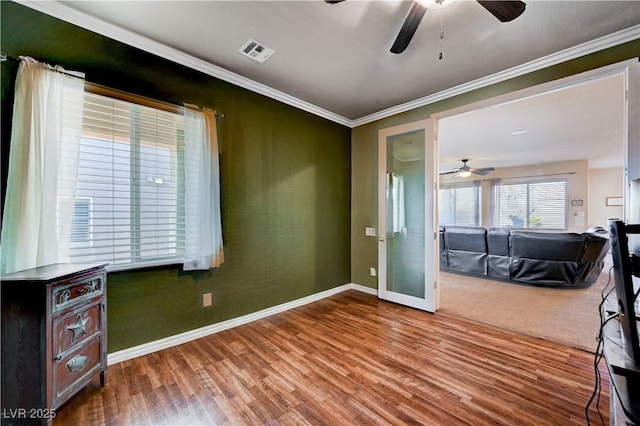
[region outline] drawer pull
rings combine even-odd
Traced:
[[[72,343],[76,338],[79,334],[86,334],[86,329],[85,327],[89,320],[88,318],[82,318],[82,314],[78,314],[77,318],[74,324],[67,326],[66,329],[72,332],[73,336],[72,337]]]
[[[83,370],[87,364],[88,358],[87,356],[77,355],[70,360],[66,363],[66,367],[68,368],[70,372],[77,372]]]

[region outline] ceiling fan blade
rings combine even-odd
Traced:
[[[453,170],[455,171],[444,172],[440,172],[439,174],[440,176],[445,175],[454,174],[460,172],[457,170]]]
[[[488,168],[484,168],[472,169],[470,171],[471,173],[479,175],[483,175],[483,176],[495,170],[495,168],[493,167],[486,167]]]
[[[344,1],[346,0],[324,0],[326,3],[331,4],[336,4]]]
[[[410,10],[399,32],[397,37],[390,50],[392,53],[397,54],[402,53],[407,47],[412,39],[415,32],[423,18],[427,10],[427,9],[414,1]]]
[[[502,22],[509,22],[520,16],[526,10],[526,4],[521,1],[513,0],[493,1],[477,0],[479,4],[483,6],[489,12]]]

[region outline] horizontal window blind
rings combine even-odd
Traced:
[[[76,211],[74,216],[70,257],[72,262],[108,261],[112,266],[157,263],[173,259],[180,261],[184,250],[184,180],[183,162],[184,148],[182,115],[88,92],[85,97],[83,131],[80,152],[76,196]]]
[[[393,224],[392,229],[394,233],[401,232],[405,225],[405,219],[404,214],[405,210],[404,201],[404,181],[402,176],[394,173],[392,175],[392,201],[391,199],[393,214]]]
[[[447,225],[479,226],[480,188],[475,186],[467,187],[443,188],[439,190],[439,225]]]
[[[516,184],[500,184],[499,217],[499,226],[503,226],[527,228],[558,229],[567,229],[567,184],[566,180],[522,183]]]

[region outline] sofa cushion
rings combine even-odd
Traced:
[[[474,274],[486,275],[486,229],[482,227],[454,226],[447,226],[444,231],[444,244],[446,248],[448,269],[458,272]]]
[[[508,256],[509,254],[509,243],[510,229],[506,227],[496,227],[488,229],[487,233],[487,247],[489,255]]]
[[[510,279],[510,260],[509,256],[489,255],[487,257],[487,275],[494,278],[505,279]]]
[[[451,226],[447,226],[444,233],[446,250],[460,250],[472,252],[485,253],[487,252],[486,238],[486,229],[481,227]]]
[[[464,251],[460,250],[448,250],[448,269],[454,271],[464,273],[472,274],[487,275],[487,262],[486,264],[487,257],[486,253]]]
[[[544,260],[511,257],[511,268],[510,272],[512,280],[534,285],[555,286],[573,286],[577,283],[579,266],[577,262]]]
[[[586,238],[582,235],[574,233],[544,233],[517,231],[512,231],[510,239],[511,256],[514,258],[535,259],[553,261],[570,261],[577,262],[582,258],[583,251],[586,247]]]

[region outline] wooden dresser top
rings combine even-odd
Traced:
[[[62,278],[81,272],[101,268],[107,265],[107,263],[93,263],[89,264],[53,264],[15,272],[0,277],[0,281],[5,282],[26,281],[43,282],[62,279]]]

